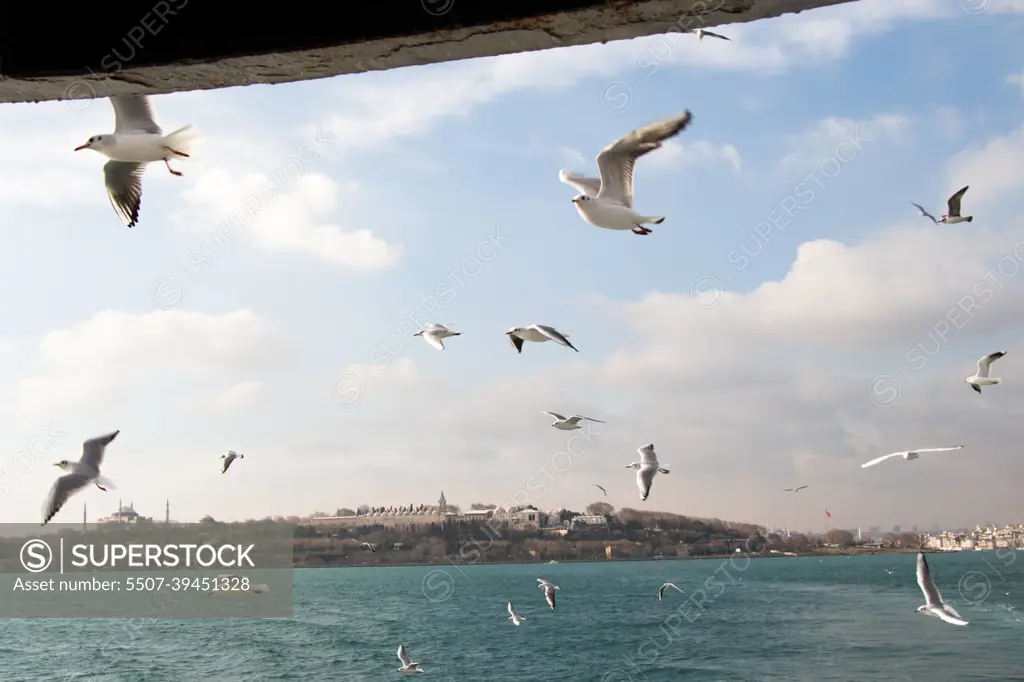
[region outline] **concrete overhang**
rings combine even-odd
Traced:
[[[0,102],[19,102],[82,99],[113,94],[155,94],[265,83],[282,83],[400,67],[617,40],[760,19],[853,0],[637,0],[629,3],[604,0],[520,0],[511,3],[492,0],[373,0],[369,2],[295,2],[263,5],[233,0],[201,3],[188,0],[160,0],[131,9],[115,3],[5,3],[6,22],[0,23]]]

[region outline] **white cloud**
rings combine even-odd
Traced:
[[[712,162],[723,161],[727,163],[737,172],[742,171],[742,160],[738,151],[733,144],[718,144],[702,140],[685,144],[673,139],[664,142],[662,147],[647,155],[643,161],[645,165],[662,168],[696,165]]]
[[[198,396],[187,402],[185,406],[187,410],[220,413],[235,412],[254,405],[264,397],[266,386],[260,381],[244,381],[219,391]]]
[[[968,184],[971,188],[963,201],[964,216],[980,207],[989,205],[1009,195],[1017,195],[1024,186],[1024,125],[1021,128],[1007,135],[990,139],[987,143],[966,149],[953,156],[948,163],[950,178],[946,197]]]
[[[280,363],[286,349],[283,339],[260,317],[247,310],[215,315],[175,310],[135,314],[110,310],[99,313],[89,320],[69,329],[51,331],[40,340],[36,355],[37,372],[21,380],[16,389],[16,405],[25,412],[37,414],[70,408],[86,408],[104,404],[131,402],[130,396],[122,393],[142,385],[151,390],[153,377],[162,378],[181,376],[215,377],[225,374],[265,369]]]
[[[880,114],[868,119],[855,119],[836,117],[830,117],[820,120],[803,133],[789,136],[786,143],[787,151],[781,161],[781,166],[788,172],[806,173],[810,169],[816,168],[830,158],[843,163],[848,162],[858,154],[863,147],[884,139],[896,139],[909,123],[906,117],[896,114]]]

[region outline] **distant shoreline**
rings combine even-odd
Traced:
[[[316,564],[294,564],[293,568],[299,569],[330,568],[369,568],[392,567],[410,567],[421,566],[425,567],[450,566],[456,567],[474,565],[551,565],[549,560],[530,560],[519,561],[477,561],[457,562],[449,561],[412,562],[344,563]],[[869,549],[849,548],[828,548],[824,549],[794,552],[795,556],[781,554],[763,553],[750,554],[742,552],[739,556],[751,559],[780,559],[808,557],[903,554],[908,553],[915,554],[920,551],[930,551],[913,548],[873,548]],[[555,564],[582,563],[623,563],[634,562],[704,560],[736,558],[737,554],[714,554],[695,556],[648,557],[601,559],[557,559]]]

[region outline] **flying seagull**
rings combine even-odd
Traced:
[[[640,491],[641,500],[646,502],[656,473],[670,474],[669,470],[659,467],[653,444],[648,444],[637,449],[641,457],[641,461],[632,463],[624,468],[630,468],[637,469],[637,485]]]
[[[605,498],[607,495],[606,489],[603,486],[596,484],[592,484],[593,486],[598,488],[601,489],[604,494]]]
[[[790,488],[782,490],[785,492],[799,492],[799,491],[808,487],[807,485],[803,485],[795,488]]]
[[[922,216],[927,217],[936,224],[955,224],[963,222],[973,222],[973,216],[961,217],[961,201],[963,196],[969,188],[969,186],[965,186],[950,197],[947,202],[947,212],[937,219],[921,206],[913,202],[911,202],[918,210]]]
[[[955,609],[943,602],[940,592],[935,585],[924,553],[918,553],[917,562],[917,581],[926,599],[926,604],[917,608],[916,612],[938,617],[944,621],[953,625],[964,626],[969,625]]]
[[[106,446],[119,434],[119,430],[84,442],[82,456],[78,462],[60,461],[54,465],[69,473],[59,477],[50,490],[44,511],[44,520],[42,525],[46,525],[74,493],[93,483],[103,491],[115,487],[112,482],[100,474],[100,467],[103,460]]]
[[[722,35],[703,29],[699,28],[697,29],[689,29],[683,32],[696,34],[699,41],[702,41],[703,37],[707,36],[724,40],[731,41],[731,39]]]
[[[663,595],[666,589],[666,588],[670,587],[677,590],[684,594],[685,592],[672,583],[665,583],[659,588],[658,595],[658,599],[661,600],[663,599]]]
[[[558,413],[543,411],[542,413],[552,417],[557,420],[550,425],[553,427],[562,430],[574,430],[582,428],[579,423],[585,420],[600,423],[607,423],[600,420],[595,419],[579,415],[573,415],[568,418]]]
[[[536,342],[540,343],[554,340],[559,344],[570,348],[577,352],[579,352],[568,340],[569,334],[560,332],[549,325],[533,324],[526,326],[520,326],[509,329],[506,333],[509,337],[511,344],[521,354],[524,341]]]
[[[1000,383],[1002,379],[989,377],[991,363],[1006,355],[1006,351],[999,351],[981,358],[977,363],[977,370],[976,374],[964,380],[971,385],[972,389],[980,394],[982,386],[996,385]]]
[[[512,603],[509,601],[507,605],[507,609],[510,615],[508,620],[511,620],[515,626],[519,626],[525,618],[520,616],[515,609]]]
[[[376,553],[377,549],[375,545],[371,543],[367,542],[361,542],[361,549],[367,549],[371,551],[371,553]]]
[[[547,603],[552,610],[555,610],[555,591],[560,589],[558,586],[543,578],[538,578],[538,588],[545,590],[545,598]]]
[[[925,448],[908,451],[895,452],[878,457],[861,465],[861,468],[866,468],[877,464],[890,458],[897,457],[903,457],[905,460],[910,461],[918,459],[921,453],[930,452],[936,452],[958,450],[964,448],[963,444],[951,447],[931,448]]]
[[[921,215],[930,219],[933,223],[938,224],[938,220],[931,214],[927,211],[920,205],[913,202],[909,202],[916,207]]]
[[[414,334],[414,336],[421,336],[428,344],[441,351],[446,350],[442,339],[450,337],[461,335],[461,333],[452,331],[442,324],[430,324],[420,331]]]
[[[224,461],[222,465],[222,474],[226,472],[232,463],[236,459],[240,459],[244,458],[244,455],[236,453],[235,451],[229,449],[228,453],[221,455],[221,457]]]
[[[421,663],[412,661],[405,650],[404,645],[400,645],[397,652],[397,656],[402,664],[402,667],[398,669],[398,672],[415,673],[423,672],[421,668]]]
[[[591,178],[561,169],[558,179],[582,192],[572,199],[581,217],[587,222],[595,226],[614,230],[630,230],[639,235],[651,234],[651,230],[643,226],[645,223],[660,224],[666,219],[662,216],[644,216],[633,210],[634,167],[638,158],[662,146],[663,141],[675,136],[691,122],[692,116],[688,110],[680,114],[667,117],[632,131],[603,149],[597,156],[600,179]]]
[[[178,157],[188,158],[198,131],[193,125],[187,125],[165,136],[160,126],[156,123],[153,108],[147,95],[116,95],[109,98],[115,112],[115,130],[113,134],[94,135],[74,150],[92,149],[111,159],[104,165],[105,185],[114,210],[130,229],[138,223],[142,191],[142,176],[147,164],[162,160],[171,174],[181,176],[181,172],[172,170],[168,159]]]

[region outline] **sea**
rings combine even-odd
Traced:
[[[45,619],[0,621],[0,680],[22,682],[247,682],[287,680],[323,682],[399,680],[397,650],[400,643],[423,668],[421,679],[477,682],[578,680],[600,682],[715,681],[1024,681],[1024,549],[928,554],[930,566],[943,597],[970,622],[962,628],[914,612],[924,601],[915,579],[915,554],[817,557],[674,559],[583,563],[296,569],[293,618],[269,620],[189,620]],[[535,580],[542,576],[559,585],[555,611],[550,610]],[[518,628],[509,621],[505,605],[511,600],[524,620]],[[686,594],[668,588],[661,602],[657,590],[663,582],[676,583]]]

